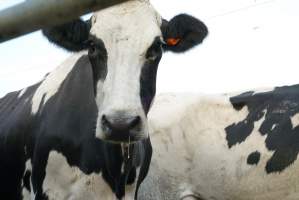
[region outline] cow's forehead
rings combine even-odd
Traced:
[[[149,46],[157,36],[161,36],[161,30],[162,18],[156,11],[150,3],[146,1],[131,1],[95,13],[92,19],[92,23],[91,34],[103,40],[106,45],[118,43],[124,41],[140,43],[140,48],[144,47],[145,48]]]

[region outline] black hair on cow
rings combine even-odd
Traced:
[[[208,29],[206,25],[201,21],[189,15],[185,14],[181,14],[176,16],[168,22],[169,21],[163,20],[161,30],[162,28],[163,37],[166,44],[163,45],[164,50],[169,51],[180,53],[180,52],[184,52],[188,50],[201,43],[205,38],[208,34]]]
[[[78,19],[71,22],[62,25],[56,26],[42,30],[43,34],[47,37],[49,41],[69,51],[77,52],[82,50],[88,48],[88,44],[87,41],[88,39],[91,26],[89,21],[86,22],[80,19]]]

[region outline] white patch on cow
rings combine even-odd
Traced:
[[[276,88],[270,87],[265,87],[263,88],[251,89],[246,90],[246,92],[251,91],[254,93],[251,95],[257,95],[255,94],[270,92],[274,90]],[[240,95],[244,93],[244,91],[235,91],[237,92],[225,93],[224,96],[228,96],[232,97]]]
[[[271,130],[274,130],[276,128],[277,124],[273,124]]]
[[[60,86],[71,71],[76,63],[86,52],[81,52],[75,54],[69,58],[62,64],[47,76],[45,78],[41,84],[36,91],[32,99],[32,106],[31,113],[34,115],[38,113],[38,112],[46,103],[52,96],[56,94],[60,87]]]
[[[18,98],[20,98],[24,95],[28,88],[23,88],[25,89],[22,89],[18,96]]]
[[[137,186],[137,182],[140,172],[140,167],[136,169],[136,177],[135,182],[131,185],[126,185],[125,190],[125,196],[124,200],[135,200],[135,194]]]
[[[295,115],[291,117],[291,121],[294,129],[296,127],[299,125],[299,113],[295,114]]]
[[[148,49],[151,45],[156,37],[163,37],[160,28],[162,21],[160,16],[148,1],[139,1],[135,0],[100,11],[93,16],[91,34],[99,38],[104,42],[108,55],[107,65],[108,69],[108,74],[103,84],[100,80],[97,87],[99,92],[96,100],[98,107],[105,108],[99,111],[99,116],[112,114],[116,111],[125,111],[132,116],[140,116],[142,121],[146,121],[146,117],[142,107],[140,96],[140,77],[142,68],[146,60],[145,56]],[[97,137],[101,138],[100,121],[98,119]],[[144,123],[143,132],[147,132],[147,125]]]
[[[136,183],[132,184],[134,185],[127,185],[125,188],[125,197],[122,199],[127,200],[135,200],[134,197],[135,197],[136,187]]]
[[[293,175],[299,173],[299,162],[297,160],[282,172],[267,174],[265,168],[267,162],[273,156],[274,152],[267,149],[265,143],[267,135],[262,136],[259,130],[262,123],[265,119],[266,109],[264,112],[264,116],[258,121],[254,123],[254,128],[251,134],[241,143],[229,148],[226,139],[225,128],[234,123],[244,120],[248,114],[248,110],[246,106],[240,111],[235,110],[232,106],[229,100],[229,96],[221,96],[217,97],[193,95],[172,95],[168,94],[157,97],[149,115],[149,122],[154,153],[150,170],[162,175],[163,183],[169,183],[171,191],[164,191],[169,194],[175,193],[179,190],[181,185],[187,185],[192,187],[185,187],[186,191],[190,190],[195,191],[205,200],[249,200],[253,199],[264,200],[293,200],[298,199],[299,193],[299,186],[298,177]],[[259,151],[261,155],[258,165],[248,165],[247,160],[248,156],[255,151]],[[153,166],[158,166],[154,170]]]
[[[97,200],[101,199],[110,200],[115,200],[115,195],[100,174],[95,174],[87,175],[82,172],[79,168],[69,166],[66,159],[62,154],[52,151],[49,156],[47,165],[46,170],[46,175],[45,179],[43,183],[43,190],[48,196],[50,200],[66,199],[73,200],[80,200],[84,199],[91,200]]]
[[[262,88],[256,89],[254,90],[254,94],[263,93],[270,92],[274,90],[274,88],[272,87],[268,87],[270,88]]]

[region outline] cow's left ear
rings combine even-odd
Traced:
[[[189,15],[185,14],[181,14],[176,16],[168,22],[169,21],[163,20],[161,29],[162,29],[163,36],[165,43],[163,46],[164,50],[169,51],[180,53],[188,50],[201,43],[208,34],[208,28],[204,23],[197,19]]]
[[[46,36],[49,41],[69,51],[74,52],[80,51],[88,48],[88,39],[91,26],[91,24],[90,20],[84,21],[80,19],[77,19],[67,23],[42,30],[42,33]]]

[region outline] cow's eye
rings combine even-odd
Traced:
[[[155,61],[156,60],[160,57],[161,57],[162,53],[162,44],[161,40],[159,40],[157,39],[149,49],[146,55],[147,60],[151,61]]]

